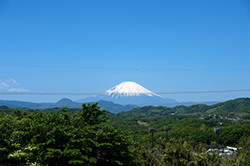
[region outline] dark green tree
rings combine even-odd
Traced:
[[[47,116],[41,111],[36,111],[27,115],[19,111],[14,111],[11,115],[1,114],[1,125],[0,132],[1,137],[0,150],[0,163],[8,165],[27,165],[31,164],[44,165],[112,165],[132,165],[135,154],[131,148],[133,143],[131,139],[123,132],[110,126],[103,126],[102,123],[106,121],[107,118],[105,110],[100,110],[96,103],[94,104],[82,105],[82,111],[75,114],[69,113],[66,108],[62,108],[59,112],[50,112]],[[6,133],[7,128],[2,126],[6,126],[10,129]]]

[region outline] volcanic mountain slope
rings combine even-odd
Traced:
[[[169,98],[165,98],[148,90],[140,85],[134,82],[129,81],[125,81],[110,89],[103,93],[103,94],[90,97],[80,100],[76,101],[79,102],[92,102],[102,100],[111,101],[115,103],[122,104],[134,104],[139,106],[148,105],[168,105],[175,104],[179,103],[175,100]]]

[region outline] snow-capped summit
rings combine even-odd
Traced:
[[[121,83],[110,89],[106,91],[106,94],[109,96],[115,97],[122,96],[137,96],[142,95],[155,96],[153,95],[157,96],[162,97],[150,91],[138,84],[134,82],[130,81],[125,81]]]
[[[130,81],[125,81],[104,92],[102,95],[98,95],[80,100],[76,101],[79,102],[96,102],[102,100],[111,101],[115,103],[126,105],[127,104],[132,104],[140,106],[149,105],[170,105],[177,104],[178,102],[174,100],[169,98],[165,98],[159,95],[148,90],[140,85],[134,82]]]

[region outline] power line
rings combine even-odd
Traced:
[[[233,92],[237,92],[250,91],[250,89],[242,89],[240,90],[221,90],[207,91],[194,91],[180,92],[163,92],[162,93],[160,92],[156,94],[187,94],[202,93],[218,93]]]
[[[0,95],[84,95],[108,95],[108,93],[87,93],[83,92],[78,93],[74,92],[0,92]],[[250,93],[250,89],[241,89],[239,90],[222,90],[204,91],[189,91],[171,92],[157,92],[154,94],[191,94],[208,93],[220,93],[237,92],[245,92],[249,91]],[[142,94],[149,95],[153,93],[151,93],[128,93],[125,95],[144,95]],[[112,95],[121,95],[118,93],[112,93]]]
[[[71,69],[69,68],[74,69],[89,69],[104,70],[102,69],[109,70],[137,70],[134,68],[114,68],[98,67],[85,67],[69,66],[58,66],[42,65],[30,65],[14,64],[0,64],[0,66],[7,66],[12,67],[10,66],[14,67],[12,66],[21,67],[29,67],[44,68],[67,68]]]
[[[75,69],[92,70],[134,70],[150,70],[161,71],[159,70],[168,71],[245,71],[250,70],[250,69],[215,69],[181,69],[175,68],[177,69],[171,68],[151,68],[122,68],[104,67],[88,67],[70,66],[62,66],[44,65],[36,65],[18,64],[0,64],[0,66],[15,67],[24,67],[41,68],[56,68]]]

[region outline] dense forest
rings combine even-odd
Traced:
[[[134,109],[128,112],[123,112],[112,115],[106,124],[114,126],[116,128],[120,128],[123,130],[130,130],[133,139],[140,143],[146,143],[150,141],[148,130],[148,128],[155,128],[157,132],[155,134],[155,142],[157,145],[157,139],[165,136],[164,126],[168,126],[169,128],[168,134],[169,138],[176,138],[174,139],[182,138],[185,140],[189,140],[194,143],[192,144],[205,143],[207,148],[213,147],[215,139],[214,128],[221,128],[221,133],[219,136],[221,144],[227,146],[236,146],[240,141],[246,137],[250,136],[250,98],[240,98],[233,100],[216,104],[211,106],[203,105],[195,105],[187,107],[185,106],[179,106],[171,108],[159,106],[160,107],[148,106]]]
[[[250,161],[250,98],[241,98],[209,106],[205,105],[179,106],[173,108],[148,106],[134,109],[130,111],[113,114],[105,110],[100,110],[98,103],[92,104],[83,104],[81,109],[54,108],[41,110],[37,110],[26,108],[14,109],[4,106],[0,106],[0,161],[1,165],[249,165]],[[219,135],[219,149],[231,146],[239,148],[232,156],[221,156],[217,153],[206,153],[207,150],[216,146],[216,135],[213,128],[219,128],[221,132]],[[153,149],[152,146],[152,134],[148,132],[148,128],[153,128],[157,131],[153,134]],[[169,129],[166,136],[165,125]]]

